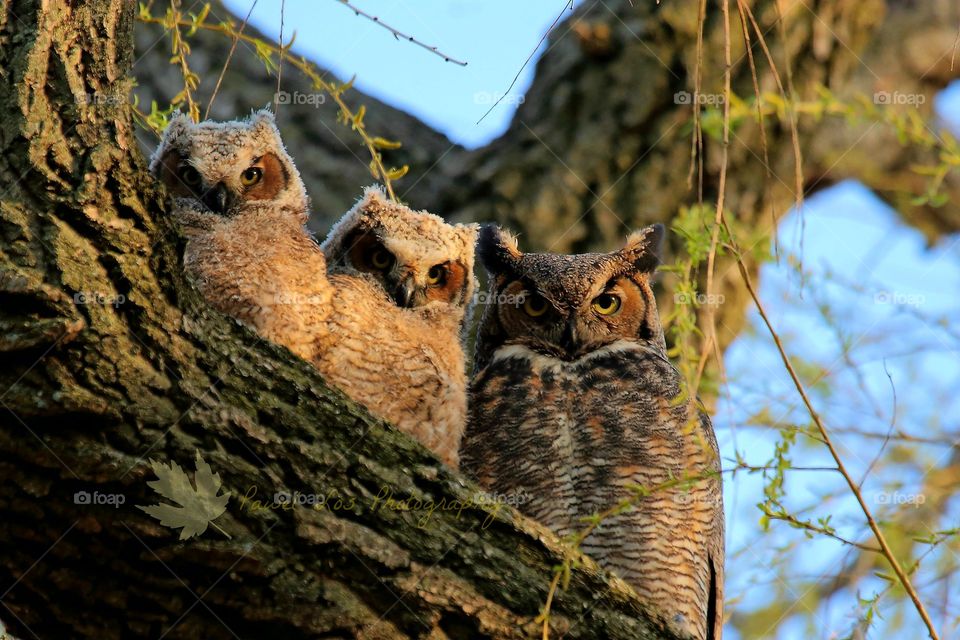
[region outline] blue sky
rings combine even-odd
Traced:
[[[944,333],[941,323],[957,325],[960,318],[960,237],[948,237],[932,248],[892,210],[861,185],[848,180],[808,199],[802,213],[788,212],[780,224],[781,261],[766,264],[761,271],[761,295],[791,354],[822,370],[839,394],[814,392],[815,401],[838,430],[837,443],[855,475],[864,473],[883,443],[845,434],[839,427],[852,426],[883,431],[895,411],[898,427],[910,432],[932,433],[955,426],[960,412],[960,371],[956,340]],[[358,88],[419,117],[466,147],[480,146],[503,133],[534,72],[535,60],[524,70],[507,100],[478,125],[476,121],[503,92],[564,5],[564,1],[448,0],[444,2],[355,0],[357,7],[469,64],[466,68],[451,64],[393,36],[334,1],[286,0],[285,34],[298,31],[296,49],[345,79],[356,74]],[[732,458],[737,450],[759,465],[771,455],[779,433],[746,428],[752,408],[769,404],[783,426],[807,421],[781,363],[755,311],[750,312],[750,328],[729,348],[725,358],[731,384],[725,389],[715,418],[724,457]],[[762,606],[773,592],[757,585],[778,580],[767,566],[777,561],[777,546],[796,543],[803,535],[784,526],[762,535],[757,525],[763,486],[759,476],[739,476],[726,486],[728,529],[728,593],[744,609]],[[839,530],[855,538],[865,535],[861,516],[850,499],[829,496],[846,491],[834,480],[791,474],[789,501],[798,508],[824,501],[816,515],[833,514]],[[840,556],[835,542],[805,540],[795,569],[814,573],[831,571]],[[847,595],[817,615],[823,630],[848,631],[855,600]],[[960,132],[960,83],[955,83],[934,102],[944,124]],[[280,28],[279,2],[260,1],[251,20],[258,28],[275,37]],[[833,465],[822,446],[797,447],[796,462],[807,466]],[[778,639],[812,637],[797,615],[782,626]],[[837,366],[845,343],[860,372],[860,378]],[[250,0],[225,0],[242,17],[249,8]],[[801,257],[807,276],[803,283],[789,257]],[[884,487],[873,477],[863,487],[871,496]],[[934,463],[943,458],[943,448],[922,451]],[[879,581],[861,583],[862,588],[878,588]],[[903,476],[905,487],[921,478]]]
[[[479,124],[475,124],[494,101],[502,95],[542,35],[563,9],[563,2],[540,0],[518,2],[514,0],[446,0],[442,2],[402,1],[357,2],[355,6],[455,58],[468,62],[466,68],[447,62],[416,46],[395,40],[389,32],[333,0],[285,0],[285,42],[294,29],[298,33],[294,49],[333,71],[343,80],[357,74],[356,87],[417,116],[468,148],[481,145],[504,131],[516,106],[502,104]],[[280,20],[279,1],[261,0],[255,8],[250,21],[267,34],[279,35]],[[511,100],[521,99],[534,74],[533,62],[524,71],[510,95]],[[251,0],[227,0],[226,5],[242,18],[249,10]]]

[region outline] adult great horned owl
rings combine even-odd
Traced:
[[[325,255],[303,227],[309,213],[306,193],[296,167],[284,148],[272,114],[262,110],[243,122],[193,124],[185,115],[173,118],[150,162],[151,171],[165,184],[173,199],[173,214],[188,238],[183,263],[208,303],[230,315],[312,363],[332,385],[427,446],[455,468],[466,412],[466,368],[459,336],[462,313],[440,313],[429,305],[412,309],[397,307],[386,295],[376,280],[362,273],[328,275]],[[368,190],[361,204],[381,197],[379,192]]]
[[[438,216],[425,212],[415,212],[404,206],[386,199],[380,191],[368,189],[364,200],[352,209],[334,226],[321,246],[332,272],[356,272],[367,273],[378,281],[398,306],[412,308],[431,304],[457,310],[468,310],[476,283],[473,273],[474,251],[477,235],[477,224],[451,225]]]
[[[652,492],[637,500],[633,509],[608,517],[583,541],[582,550],[629,584],[677,632],[695,638],[717,640],[721,634],[724,557],[724,526],[718,448],[709,418],[684,399],[681,376],[668,360],[650,279],[656,267],[663,228],[657,225],[632,234],[623,249],[605,254],[562,255],[521,253],[514,238],[492,226],[482,228],[477,254],[490,275],[490,305],[484,309],[478,334],[467,427],[461,452],[463,467],[491,492],[528,497],[519,509],[564,536],[584,530],[589,518],[636,494],[631,489],[639,485]]]

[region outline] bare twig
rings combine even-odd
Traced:
[[[738,12],[740,18],[742,33],[756,99],[757,115],[763,162],[765,169],[767,183],[771,182],[772,172],[770,165],[764,118],[762,108],[762,95],[760,90],[756,64],[753,54],[753,46],[749,27],[745,13],[744,0],[737,0]],[[769,204],[770,212],[771,228],[775,230],[777,220],[772,200]],[[779,261],[780,254],[778,233],[773,232],[774,253]]]
[[[953,45],[951,53],[951,62],[950,67],[951,73],[954,69],[954,65],[958,48],[960,48],[960,29],[958,29],[958,33]]]
[[[875,546],[847,539],[828,529],[800,519],[793,515],[785,512],[773,514],[775,513],[766,512],[766,517],[785,522],[796,528],[818,534],[835,540],[843,544],[865,551],[875,553],[881,553],[881,549]]]
[[[467,66],[467,62],[458,60],[441,52],[437,47],[428,45],[415,38],[414,36],[405,34],[385,23],[376,16],[369,14],[354,6],[347,0],[336,0],[340,3],[344,5],[354,12],[358,16],[362,16],[391,32],[395,39],[408,41],[444,59],[445,62],[450,62],[460,66]]]
[[[896,388],[893,381],[892,376],[887,368],[885,359],[883,365],[884,371],[889,381],[892,393],[892,405],[890,422],[889,427],[879,450],[868,466],[857,486],[862,489],[863,484],[881,457],[888,444],[891,439],[895,429],[897,408],[897,401]]]
[[[796,112],[793,106],[796,101],[793,85],[789,54],[783,16],[778,3],[774,3],[777,11],[777,22],[781,39],[784,44],[784,50],[787,80],[787,84],[785,88],[772,55],[766,43],[764,34],[756,20],[749,5],[743,2],[744,12],[755,31],[758,42],[767,60],[781,96],[785,104],[784,108],[789,124],[795,167],[794,175],[795,179],[795,206],[801,221],[800,255],[799,257],[801,268],[803,259],[803,229],[806,227],[802,209],[805,195],[803,185],[802,154],[800,147]]]
[[[516,83],[519,77],[550,33],[559,22],[567,10],[573,10],[573,0],[566,0],[563,8],[549,28],[545,32],[536,46],[531,52],[511,82],[502,96],[498,98],[476,123],[477,124],[484,120],[509,93]]]
[[[239,37],[235,36],[228,54],[217,80],[204,114],[204,120],[208,119],[213,103],[218,92],[228,67],[239,42]],[[254,9],[257,4],[258,0],[253,0],[250,8],[239,28],[238,35],[243,32]]]
[[[691,160],[687,180],[688,188],[692,187],[692,181],[695,169],[698,177],[697,202],[702,205],[703,200],[703,148],[701,103],[698,98],[702,87],[703,43],[703,35],[706,18],[706,0],[700,0],[698,8],[698,24],[694,76],[694,94],[692,102],[694,113],[693,133],[691,143]]]
[[[274,112],[276,115],[279,111],[282,71],[285,49],[284,51],[283,38],[285,11],[285,0],[281,0],[280,25],[278,41],[279,58],[277,72],[277,81],[274,99]]]
[[[714,280],[716,255],[725,201],[725,193],[728,163],[728,155],[730,136],[730,107],[732,64],[729,11],[728,0],[722,0],[722,7],[725,41],[724,52],[725,60],[724,83],[724,94],[723,135],[721,153],[721,162],[714,224],[711,233],[710,249],[707,256],[706,285],[706,302],[703,325],[705,332],[694,380],[691,385],[691,392],[696,395],[705,369],[706,363],[716,341],[716,307],[713,303],[715,284]]]
[[[739,250],[735,248],[739,270],[749,293],[767,329],[773,340],[784,365],[808,412],[816,426],[837,467],[857,501],[875,538],[880,546],[881,552],[892,568],[900,583],[911,599],[918,613],[923,621],[932,640],[940,640],[932,621],[910,580],[908,575],[901,566],[874,518],[860,490],[845,466],[829,435],[826,427],[819,414],[813,406],[804,386],[796,372],[778,334],[774,328],[757,293]]]

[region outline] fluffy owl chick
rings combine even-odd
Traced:
[[[426,305],[445,306],[456,312],[469,310],[476,282],[473,273],[474,252],[478,225],[448,224],[439,216],[425,212],[418,212],[386,199],[380,189],[368,188],[362,201],[345,215],[331,230],[322,247],[332,272],[365,273],[376,279],[398,306],[412,308]]]
[[[565,536],[585,529],[589,518],[636,494],[631,490],[638,485],[652,491],[630,510],[607,518],[583,541],[582,550],[628,583],[676,633],[701,640],[721,638],[724,559],[724,526],[718,449],[709,417],[684,399],[682,377],[669,361],[650,282],[664,229],[659,224],[632,234],[623,249],[605,254],[562,255],[521,253],[514,238],[494,227],[483,227],[477,254],[490,275],[490,304],[480,322],[470,394],[468,424],[461,452],[464,469],[492,492],[528,497],[519,509]]]
[[[426,307],[410,309],[395,306],[373,278],[360,274],[328,275],[324,254],[303,227],[309,213],[306,193],[296,167],[284,148],[271,113],[262,110],[243,122],[194,124],[183,116],[173,118],[151,161],[151,171],[165,184],[173,199],[173,214],[187,237],[184,266],[210,305],[234,317],[315,365],[329,383],[426,445],[450,465],[456,467],[466,411],[466,382],[464,358],[458,336],[461,316]]]

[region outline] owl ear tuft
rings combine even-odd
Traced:
[[[473,247],[476,243],[482,226],[476,223],[455,224],[454,226],[455,230],[467,247]]]
[[[364,188],[363,196],[359,204],[360,208],[367,208],[371,206],[383,206],[388,202],[387,197],[382,187],[378,183]]]
[[[511,273],[516,271],[523,254],[519,250],[516,237],[494,224],[486,224],[481,226],[477,243],[477,255],[484,266],[492,275],[506,272]]]
[[[178,144],[178,138],[185,136],[192,122],[188,115],[181,112],[176,112],[171,117],[161,136],[161,140],[151,156],[149,163],[149,172],[155,176],[159,176],[161,166],[163,157],[167,153],[169,146]]]
[[[250,122],[255,125],[260,125],[261,123],[276,126],[276,122],[275,117],[271,110],[267,108],[264,108],[251,113]]]
[[[185,134],[193,124],[191,118],[186,114],[182,112],[176,112],[171,117],[161,137],[159,148],[165,147],[169,143],[174,141],[178,137]]]
[[[256,132],[268,133],[279,140],[281,136],[277,126],[274,114],[269,109],[262,109],[252,113],[249,122],[252,129]]]
[[[171,115],[166,128],[164,132],[164,136],[185,130],[192,124],[193,124],[191,118],[185,113],[181,111],[177,111]]]
[[[665,227],[659,223],[631,233],[621,253],[628,260],[641,272],[653,272],[661,262],[662,245],[665,234]]]

